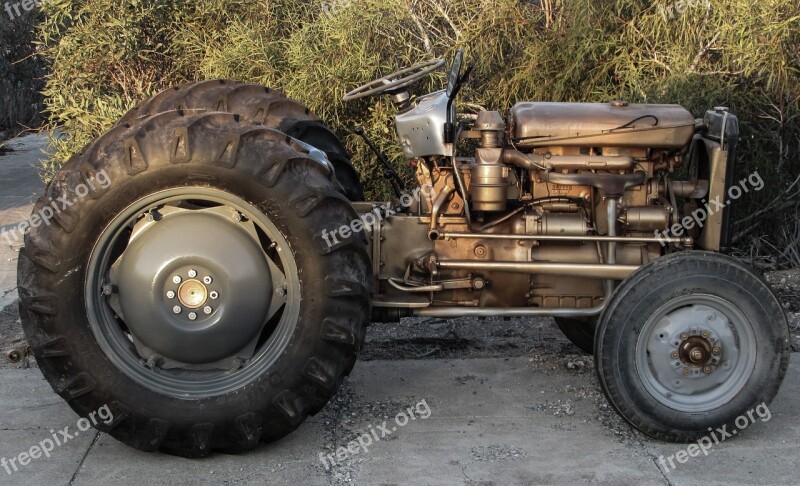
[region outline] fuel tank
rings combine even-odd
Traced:
[[[509,128],[517,148],[530,148],[546,146],[629,147],[673,149],[684,147],[690,140],[695,131],[695,121],[691,113],[679,105],[651,104],[630,104],[626,102],[617,101],[610,103],[521,102],[514,105],[510,113]]]

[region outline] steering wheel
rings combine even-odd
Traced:
[[[343,101],[349,101],[393,91],[405,87],[418,80],[429,75],[446,64],[444,59],[436,59],[425,62],[394,72],[363,85],[349,92],[343,97]]]

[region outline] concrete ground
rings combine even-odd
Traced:
[[[756,421],[736,437],[714,446],[708,456],[694,457],[667,473],[657,463],[659,456],[674,455],[685,446],[654,441],[630,430],[613,412],[599,392],[593,373],[566,370],[561,358],[546,359],[531,358],[446,360],[374,361],[358,363],[346,387],[325,410],[285,439],[241,455],[216,454],[200,461],[136,451],[93,429],[56,449],[48,460],[42,457],[9,476],[1,469],[0,476],[19,484],[402,484],[461,484],[470,485],[545,484],[797,484],[796,464],[800,435],[795,412],[800,408],[800,368],[795,361],[766,422]],[[67,426],[77,434],[76,417],[34,369],[2,371],[3,392],[0,396],[0,457],[11,458]],[[395,427],[394,415],[424,400],[430,410],[384,438],[327,470],[319,458],[387,421],[387,428]]]
[[[50,388],[30,358],[15,366],[0,366],[0,459],[10,459],[66,429],[74,437],[45,456],[8,472],[0,464],[0,483],[29,484],[410,484],[504,485],[509,484],[797,484],[796,461],[800,432],[795,413],[800,409],[800,365],[795,356],[780,393],[766,413],[732,438],[713,446],[708,456],[688,457],[683,464],[674,459],[687,446],[654,441],[632,429],[611,409],[597,385],[591,357],[583,355],[557,332],[551,320],[487,320],[407,320],[397,325],[375,325],[370,329],[364,355],[343,387],[325,409],[283,440],[241,455],[215,454],[203,460],[188,460],[165,455],[138,452],[93,429],[80,432],[76,415]],[[12,142],[15,153],[0,157],[0,228],[11,228],[24,219],[41,187],[34,169],[45,141],[40,136]],[[15,267],[19,244],[9,244],[0,237],[0,308],[16,300]],[[379,430],[385,420],[389,434],[332,465],[329,455],[370,430]],[[11,342],[20,328],[14,305],[0,312],[0,341]],[[396,424],[395,415],[416,406],[416,418],[403,427]],[[791,325],[798,327],[797,310],[792,302]],[[676,468],[669,467],[670,455]]]
[[[0,264],[0,309],[16,300],[16,265],[9,265],[16,262],[18,250],[22,245],[22,235],[15,231],[16,226],[29,217],[34,203],[42,192],[43,184],[37,176],[37,168],[44,156],[43,150],[47,147],[47,137],[41,133],[11,140],[4,146],[12,152],[0,156]]]

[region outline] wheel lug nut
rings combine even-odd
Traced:
[[[174,284],[179,284],[182,282],[182,278],[181,277],[176,275],[177,276],[174,276],[172,280]]]
[[[213,308],[210,306],[206,306],[203,308],[203,312],[207,315],[209,315],[213,312]]]
[[[193,321],[197,319],[197,314],[194,312],[192,312],[188,314],[188,318]]]
[[[673,359],[677,359],[679,357],[679,353],[677,352],[672,352],[671,356],[672,356]]]
[[[197,275],[197,271],[193,269],[192,269],[188,271],[188,276],[191,278],[195,278]]]
[[[683,374],[685,375],[689,375],[690,372],[689,368],[684,368],[683,370]]]
[[[681,337],[682,340],[685,340],[689,338],[689,337],[688,333],[684,333],[686,332],[682,333],[680,337]]]
[[[208,276],[207,276],[203,278],[203,283],[205,283],[207,285],[211,284],[213,281],[212,277]]]
[[[710,335],[711,334],[707,331],[702,331],[701,336],[704,338],[708,338]]]
[[[173,309],[172,309],[175,314],[180,314],[182,312],[182,308],[179,306],[174,306]]]
[[[721,349],[722,348],[717,347],[713,348],[712,352],[714,355],[718,355],[721,354]]]
[[[710,366],[706,366],[703,368],[703,372],[707,374],[710,374],[712,372],[712,368]]]
[[[218,292],[216,291],[211,291],[209,295],[209,296],[212,300],[216,300],[219,296]]]
[[[176,294],[174,291],[171,290],[166,293],[167,298],[171,299],[175,298]]]

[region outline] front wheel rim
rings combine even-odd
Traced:
[[[180,398],[204,398],[232,392],[264,376],[285,351],[295,331],[300,311],[300,285],[296,261],[287,240],[271,220],[257,208],[235,195],[214,188],[184,187],[161,191],[143,198],[128,206],[105,227],[92,250],[84,290],[88,321],[99,345],[114,365],[135,382],[159,393]],[[217,250],[209,250],[212,254],[198,254],[192,250],[203,246],[192,231],[203,231],[203,226],[216,232],[205,238],[225,238],[239,249],[233,257],[240,258],[243,252],[254,268],[245,286],[228,267],[236,262]],[[191,233],[185,239],[198,242],[177,251],[157,242],[171,239],[178,234],[169,229],[180,227]],[[157,269],[151,279],[130,278],[130,269],[141,267],[155,251],[157,255],[152,268]],[[141,293],[156,310],[139,316]],[[159,315],[160,329],[147,327],[153,315]],[[186,339],[195,339],[192,346],[177,349]],[[138,253],[126,260],[127,251],[135,249]],[[202,342],[213,341],[203,350]],[[161,303],[147,298],[162,298]],[[243,330],[238,324],[247,320]],[[145,281],[146,289],[137,289]]]
[[[635,350],[635,362],[638,376],[647,392],[660,403],[678,411],[691,413],[704,412],[718,408],[733,400],[745,387],[755,368],[757,352],[755,335],[752,325],[740,309],[728,300],[709,294],[692,294],[672,299],[657,309],[644,324],[637,340]]]

